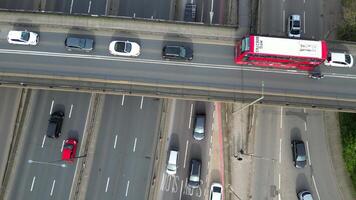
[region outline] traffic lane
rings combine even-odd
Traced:
[[[261,12],[259,34],[266,35],[283,36],[285,35],[286,25],[286,20],[285,22],[286,17],[283,13],[284,3],[281,2],[281,0],[270,0],[268,1],[261,1],[261,7],[260,5]]]
[[[313,186],[316,192],[314,195],[315,196],[319,194],[318,199],[335,200],[341,200],[342,196],[340,195],[335,175],[335,171],[333,168],[330,155],[330,148],[328,147],[329,143],[326,134],[325,130],[324,117],[324,112],[318,111],[308,110],[307,125],[307,133],[309,140],[310,159],[313,170]]]
[[[166,149],[167,153],[165,162],[164,167],[162,171],[162,178],[160,183],[161,199],[170,199],[172,200],[181,199],[182,192],[184,187],[183,182],[187,177],[188,172],[189,168],[189,160],[187,160],[187,155],[190,151],[191,136],[191,132],[194,103],[193,101],[187,101],[176,99],[172,100],[172,109],[170,110],[171,118],[169,125],[169,136],[168,143]],[[169,151],[172,149],[178,150],[179,154],[177,164],[178,166],[176,175],[167,175],[166,170],[167,162],[169,158]]]
[[[169,0],[153,0],[155,1],[149,0],[121,0],[120,3],[118,14],[118,16],[124,16],[142,18],[147,18],[158,19],[169,20],[169,17],[171,9],[171,4],[175,1]]]
[[[154,145],[158,133],[157,129],[159,119],[160,101],[157,99],[125,96],[124,99],[120,96],[106,96],[102,119],[100,125],[92,169],[87,191],[86,198],[91,199],[98,199],[98,197],[108,199],[121,199],[125,198],[130,199],[144,199],[148,192],[147,188],[150,183],[153,160]],[[143,192],[137,193],[134,192],[133,188]]]
[[[208,173],[208,164],[210,160],[209,146],[211,139],[212,116],[212,112],[211,104],[204,102],[195,102],[193,109],[191,128],[190,135],[191,133],[190,143],[190,147],[189,147],[186,159],[186,179],[183,181],[182,198],[187,199],[205,199],[205,192],[208,187],[207,181],[209,176]],[[198,188],[194,189],[189,187],[188,184],[189,175],[191,168],[191,160],[196,159],[201,160],[201,167],[200,184]],[[204,139],[199,141],[195,140],[192,136],[194,130],[195,124],[195,120],[196,116],[203,114],[206,116],[205,121],[205,134]]]
[[[282,115],[281,116],[283,134],[281,139],[282,139],[281,147],[282,151],[281,158],[281,179],[280,183],[281,187],[281,199],[296,199],[297,192],[304,190],[310,190],[313,196],[316,194],[313,188],[312,175],[312,168],[309,163],[310,157],[308,145],[309,141],[305,129],[305,125],[307,118],[307,113],[302,109],[296,109],[290,108],[286,109],[282,108],[281,111]],[[299,169],[294,166],[291,141],[294,140],[301,140],[305,143],[307,158],[307,162],[304,168]]]
[[[0,141],[0,180],[2,180],[5,170],[11,143],[14,129],[15,127],[15,122],[17,117],[17,113],[19,106],[21,93],[21,89],[5,88],[0,88],[0,125],[2,131],[0,133],[1,140]]]
[[[40,7],[40,0],[30,0],[26,1],[18,0],[2,0],[0,3],[0,8],[6,9],[21,10],[34,11],[39,9]]]
[[[282,131],[280,127],[280,115],[279,108],[277,107],[258,106],[255,113],[256,117],[255,132],[254,147],[253,156],[241,155],[242,159],[253,159],[253,169],[252,188],[251,188],[254,199],[267,199],[272,198],[276,196],[278,190],[280,190],[280,185],[278,185],[278,178],[280,175],[280,171],[281,169],[278,160],[281,153],[280,144]]]
[[[65,0],[61,1],[53,0],[46,0],[45,9],[45,11],[59,12],[66,13],[70,13],[71,10],[75,0]]]
[[[180,37],[180,41],[175,41],[178,37],[175,35],[167,35],[162,38],[162,40],[154,40],[142,38],[138,35],[115,33],[111,36],[103,36],[95,35],[95,33],[88,31],[69,30],[68,33],[58,33],[40,32],[40,30],[33,29],[34,32],[39,32],[40,36],[40,42],[38,46],[32,47],[20,45],[14,45],[8,44],[6,40],[0,41],[0,45],[4,48],[19,50],[50,52],[73,54],[98,55],[116,57],[109,54],[109,45],[112,40],[128,40],[136,42],[141,45],[141,55],[137,58],[148,59],[153,59],[158,61],[162,60],[162,50],[164,45],[183,45],[191,48],[194,52],[194,58],[193,62],[217,64],[229,64],[234,65],[233,59],[234,57],[234,47],[230,46],[211,44],[206,44],[194,43],[190,38]],[[95,43],[93,52],[88,53],[76,51],[71,52],[67,51],[64,45],[64,41],[68,36],[75,37],[81,37],[94,39]]]
[[[75,169],[75,164],[68,164],[63,169],[61,158],[61,153],[64,139],[68,137],[76,137],[79,142],[77,149],[77,157],[80,150],[82,131],[83,133],[89,102],[89,95],[85,94],[79,94],[63,92],[53,92],[38,90],[33,90],[31,97],[29,111],[24,126],[22,136],[20,143],[19,156],[19,163],[11,186],[10,199],[23,199],[26,195],[34,199],[41,199],[46,198],[55,192],[51,185],[50,191],[44,192],[47,188],[35,190],[28,189],[30,184],[33,189],[37,185],[47,185],[49,180],[57,177],[57,183],[64,186],[63,190],[58,192],[60,199],[69,194]],[[66,113],[62,128],[62,136],[57,139],[50,139],[45,136],[47,128],[49,116],[51,111],[62,110],[70,106],[69,101],[79,106],[71,111],[80,115],[73,115],[78,119],[73,127],[71,126],[70,119]],[[22,192],[18,192],[18,188],[23,188]],[[25,183],[23,179],[29,180]],[[30,164],[29,160],[34,160]],[[36,176],[36,180],[32,179]]]
[[[313,39],[323,39],[325,38],[327,33],[326,34],[326,29],[324,33],[324,19],[323,14],[324,16],[323,9],[323,1],[317,0],[319,1],[305,1],[304,6],[302,18],[303,19],[302,24],[302,30],[306,38]]]
[[[291,72],[285,71],[277,70],[272,73],[260,68],[250,68],[262,71],[245,71],[241,71],[238,67],[234,68],[216,68],[212,65],[203,65],[190,63],[174,62],[166,62],[134,63],[143,61],[139,59],[111,58],[114,60],[101,60],[101,58],[92,61],[93,57],[81,58],[68,58],[40,56],[48,59],[41,59],[37,56],[25,55],[17,56],[15,59],[7,54],[1,54],[0,57],[2,61],[0,66],[3,71],[12,72],[27,72],[43,74],[51,74],[77,76],[86,76],[127,80],[153,82],[163,82],[173,84],[187,84],[197,86],[221,87],[227,89],[233,89],[260,90],[264,80],[264,92],[281,92],[287,94],[338,97],[352,97],[356,93],[355,87],[351,87],[355,84],[355,79],[327,77],[321,80],[313,80],[302,74],[285,74]],[[52,60],[49,66],[49,60]]]

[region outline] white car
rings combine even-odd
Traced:
[[[210,195],[209,200],[222,200],[222,191],[223,193],[222,185],[219,183],[212,183],[210,191]]]
[[[300,15],[292,15],[289,17],[288,24],[288,36],[293,38],[300,38],[301,36],[301,19]]]
[[[341,53],[331,53],[333,52],[329,53],[327,58],[324,63],[327,66],[341,67],[345,67],[349,68],[353,66],[353,58],[351,54]]]
[[[138,43],[127,41],[112,41],[109,46],[109,50],[112,55],[125,56],[127,56],[136,57],[140,55],[140,47]]]
[[[301,200],[313,200],[313,198],[310,192],[305,190],[298,193],[298,199]]]
[[[39,41],[39,35],[36,33],[25,30],[26,31],[9,31],[7,39],[10,44],[31,45],[37,45]]]

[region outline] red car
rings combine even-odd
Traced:
[[[66,140],[65,140],[62,153],[62,160],[65,161],[72,163],[74,160],[76,153],[77,145],[78,141],[76,139],[70,138]]]

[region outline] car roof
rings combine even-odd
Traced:
[[[62,160],[69,160],[70,158],[71,153],[71,149],[64,148],[62,154]]]
[[[343,53],[331,53],[331,60],[334,61],[345,62],[345,54]]]

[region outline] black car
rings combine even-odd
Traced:
[[[201,166],[201,162],[200,160],[192,159],[191,162],[189,176],[188,182],[188,186],[192,188],[198,188],[200,184]]]
[[[189,47],[179,46],[174,46],[166,45],[168,46],[164,46],[162,53],[162,57],[165,59],[186,60],[189,61],[193,59],[193,53],[192,49],[188,48]]]
[[[94,40],[85,38],[67,37],[65,41],[65,45],[67,49],[67,50],[71,51],[72,50],[80,50],[88,52],[93,50],[94,46]]]
[[[50,117],[48,126],[47,131],[47,136],[51,138],[57,138],[59,137],[61,133],[61,129],[63,121],[64,116],[64,112],[60,111],[55,111],[57,112],[52,113]]]
[[[295,167],[300,168],[304,168],[306,164],[307,161],[306,156],[306,152],[304,142],[300,140],[292,140],[292,147],[293,155],[293,159],[295,166]]]

